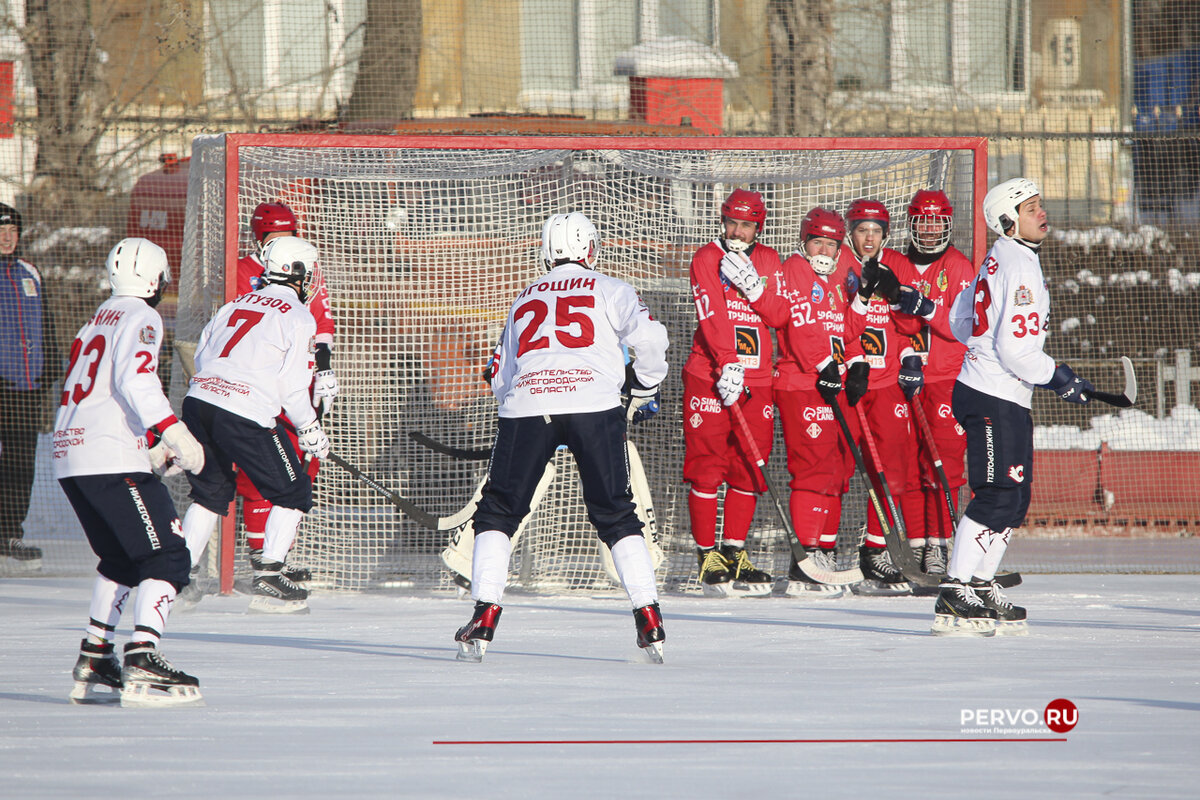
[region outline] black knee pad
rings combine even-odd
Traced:
[[[1018,527],[1023,521],[1030,502],[1031,493],[1028,486],[1001,487],[989,484],[975,489],[974,495],[965,513],[969,517],[995,531],[1001,531],[1010,527]]]
[[[162,580],[173,584],[178,591],[188,584],[191,565],[190,555],[181,537],[173,537],[171,544],[165,546],[138,564],[138,578],[135,584],[148,579]]]

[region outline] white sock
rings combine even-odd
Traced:
[[[220,517],[221,516],[195,502],[193,502],[185,514],[182,524],[184,538],[191,557],[191,567],[196,567],[199,563]]]
[[[150,642],[156,645],[165,631],[171,608],[176,596],[176,589],[172,583],[156,579],[146,579],[139,584],[134,613],[135,628],[131,642]]]
[[[1007,528],[1002,531],[992,533],[986,554],[975,568],[974,577],[990,582],[994,577],[1005,553],[1012,533],[1012,528]]]
[[[263,560],[267,561],[284,562],[294,542],[300,524],[303,518],[304,512],[296,509],[273,506],[267,518],[264,534]]]
[[[86,632],[88,640],[95,645],[111,641],[131,592],[131,587],[120,584],[99,574],[94,584],[89,613],[90,617]]]
[[[472,598],[478,601],[497,604],[501,602],[506,584],[512,547],[511,538],[505,533],[493,530],[476,533],[474,541],[471,582]]]
[[[611,549],[614,565],[634,609],[640,608],[657,601],[655,574],[644,536],[640,535],[630,535],[619,540]]]
[[[964,582],[970,581],[988,551],[992,532],[985,526],[964,515],[959,521],[955,529],[953,550],[947,572],[948,576]]]

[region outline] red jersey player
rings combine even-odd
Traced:
[[[698,249],[690,263],[690,281],[698,319],[692,349],[683,371],[684,480],[691,485],[688,502],[692,534],[697,547],[701,587],[708,596],[767,595],[772,587],[772,577],[753,567],[745,551],[745,542],[759,496],[767,487],[749,455],[727,407],[738,402],[761,453],[770,453],[773,438],[772,359],[770,329],[786,321],[787,303],[777,291],[781,265],[778,252],[758,241],[767,213],[760,193],[737,188],[721,205],[722,236]],[[726,483],[721,548],[716,548],[719,487]]]
[[[896,272],[900,282],[916,288],[933,303],[931,318],[938,307],[949,309],[960,292],[970,285],[977,272],[968,258],[949,243],[953,227],[953,209],[946,194],[938,190],[919,190],[908,206],[910,241],[907,253],[909,269]],[[920,404],[929,423],[937,453],[944,467],[952,501],[957,502],[958,489],[966,482],[964,464],[966,441],[964,431],[952,413],[952,391],[962,365],[966,347],[945,330],[935,337],[931,328],[936,325],[921,319],[922,330],[912,337],[913,345],[924,361],[924,387],[910,399],[912,404]],[[919,465],[924,504],[924,514],[915,507],[904,507],[905,520],[913,537],[910,541],[926,572],[944,575],[946,568],[947,542],[954,530],[954,522],[947,507],[928,443],[920,436]],[[949,315],[936,315],[943,322]]]
[[[847,312],[856,288],[847,286],[849,271],[837,258],[845,237],[845,223],[836,212],[818,207],[809,211],[801,224],[801,251],[790,256],[783,265],[783,293],[790,304],[790,317],[779,333],[781,355],[774,374],[774,393],[783,426],[790,477],[790,512],[796,534],[807,555],[823,569],[836,570],[835,548],[841,513],[841,502],[855,465],[830,408],[838,401],[853,431],[858,429],[857,418],[847,411],[866,392],[868,370],[859,339],[862,319]],[[789,572],[788,595],[796,596],[811,591],[827,598],[844,595],[842,587],[811,581],[794,562]],[[844,371],[847,375],[846,392],[842,394]],[[849,322],[859,326],[859,330],[848,328]]]
[[[905,274],[911,267],[902,253],[882,246],[889,232],[890,216],[882,202],[861,198],[850,203],[846,216],[852,248],[843,248],[842,258],[855,277],[850,282],[858,288],[850,308],[862,327],[861,342],[870,369],[868,390],[861,402],[881,463],[873,466],[883,473],[906,521],[911,514],[924,514],[924,500],[916,468],[916,441],[906,395],[919,387],[922,376],[921,360],[909,337],[921,331],[921,321],[908,316],[893,315],[890,304],[899,295],[898,273]],[[866,578],[855,590],[862,593],[907,594],[912,588],[889,558],[879,518],[868,512],[866,539],[860,551],[861,568]],[[861,447],[869,458],[871,448]]]

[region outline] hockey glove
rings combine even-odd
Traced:
[[[637,424],[648,419],[653,416],[659,411],[660,397],[659,386],[645,387],[638,380],[631,361],[626,364],[626,379],[621,394],[621,400],[627,410],[626,419],[633,424]]]
[[[330,443],[319,422],[315,421],[308,425],[297,429],[298,442],[301,449],[319,459],[323,459],[327,457],[330,451]]]
[[[735,252],[728,252],[721,258],[720,267],[722,275],[745,296],[750,303],[756,302],[761,296],[763,292],[762,281],[749,257],[745,253]]]
[[[857,361],[849,366],[845,381],[846,398],[850,406],[855,406],[867,392],[869,381],[870,365],[865,361]]]
[[[1087,404],[1091,399],[1091,392],[1095,390],[1093,385],[1085,379],[1078,377],[1067,364],[1058,364],[1050,381],[1039,386],[1052,390],[1062,399],[1068,402],[1079,404]]]
[[[877,295],[884,299],[890,304],[895,304],[899,301],[900,291],[900,284],[898,279],[890,269],[884,267],[879,270],[879,276],[875,291]]]
[[[861,270],[861,275],[858,290],[859,297],[865,302],[869,302],[874,293],[879,280],[880,272],[880,267],[877,259],[873,258],[863,264]]]
[[[735,362],[725,365],[716,386],[717,391],[724,406],[731,406],[739,400],[745,388],[744,381],[745,368],[742,364]]]
[[[933,313],[936,308],[935,304],[914,287],[904,285],[899,287],[899,300],[891,307],[897,312],[927,318]]]
[[[843,388],[839,364],[831,359],[828,364],[819,372],[816,384],[817,391],[825,402],[832,406],[840,392]]]
[[[494,378],[499,367],[500,346],[498,343],[496,347],[492,352],[482,372],[482,379],[490,386]]]
[[[923,364],[920,355],[909,355],[901,359],[898,382],[907,399],[911,401],[916,393],[923,387],[924,380],[923,373]]]
[[[151,447],[149,453],[152,471],[161,477],[169,477],[183,473],[183,471],[176,462],[166,445],[160,438],[157,444]]]
[[[199,473],[203,468],[205,461],[205,454],[202,446],[191,433],[184,423],[176,422],[162,432],[162,442],[169,451],[168,460],[173,457],[175,463],[182,469],[195,474]]]

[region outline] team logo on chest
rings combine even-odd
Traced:
[[[825,291],[818,281],[813,282],[810,298],[814,304],[819,303],[825,298]]]
[[[950,284],[945,270],[939,271],[936,281],[936,286],[940,291],[945,292]]]

